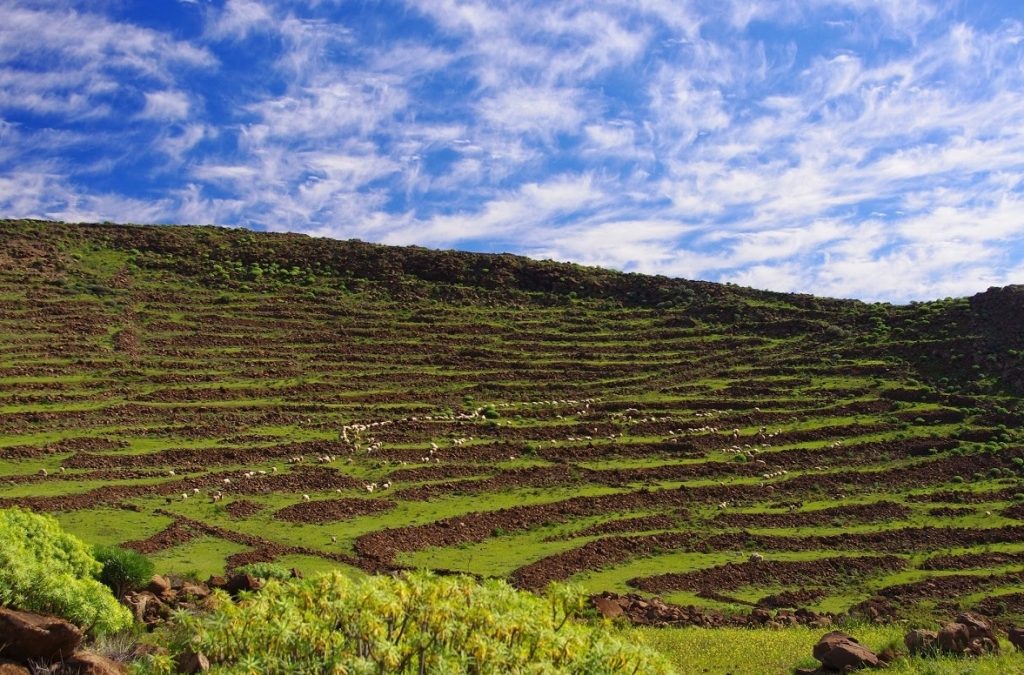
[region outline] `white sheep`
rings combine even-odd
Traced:
[[[302,498],[304,502],[308,502],[310,501],[310,497],[308,494],[304,494],[303,493]]]

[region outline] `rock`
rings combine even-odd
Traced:
[[[960,655],[965,653],[970,643],[970,635],[967,626],[957,623],[948,623],[943,626],[938,633],[937,638],[938,647],[943,653]]]
[[[227,584],[228,580],[225,576],[215,575],[208,578],[206,585],[212,589],[215,588],[223,589]]]
[[[609,598],[601,597],[596,597],[593,602],[595,607],[600,614],[607,618],[614,618],[623,615],[623,610],[620,604],[616,601]]]
[[[154,575],[144,590],[149,592],[156,596],[161,596],[171,590],[172,586],[170,580],[163,576],[159,575]]]
[[[967,628],[970,642],[968,647],[970,652],[975,655],[981,655],[987,653],[995,653],[999,652],[998,640],[990,625],[985,620],[970,613],[962,613],[956,617],[955,623],[963,625]]]
[[[127,672],[127,668],[122,664],[97,654],[85,651],[78,651],[64,661],[64,667],[71,672],[80,675],[121,675]]]
[[[210,588],[204,584],[189,582],[184,582],[179,590],[179,596],[187,596],[199,600],[203,599],[209,596],[211,592]]]
[[[232,595],[236,595],[240,592],[245,591],[255,591],[260,589],[263,585],[261,580],[249,574],[242,574],[233,575],[224,586],[224,590]]]
[[[0,675],[31,675],[30,671],[25,667],[15,662],[11,661],[0,660]]]
[[[169,618],[172,612],[171,608],[155,595],[148,591],[126,595],[124,603],[132,610],[136,620],[151,629]]]
[[[210,668],[210,663],[208,659],[204,654],[194,652],[190,649],[187,649],[179,655],[176,661],[177,670],[182,673],[191,674],[208,671]]]
[[[18,611],[0,607],[0,657],[18,661],[37,660],[49,661],[58,660],[74,652],[83,638],[82,631],[70,623],[60,618]]]
[[[1019,651],[1024,651],[1024,628],[1014,627],[1010,627],[1008,631],[1008,638],[1011,644]]]
[[[143,591],[136,593],[127,593],[123,600],[124,604],[132,611],[136,621],[143,624],[147,606],[151,599],[156,601],[156,597],[149,591]]]
[[[937,644],[938,632],[921,629],[915,629],[908,632],[905,637],[904,643],[911,655],[926,654],[935,651]]]
[[[866,667],[879,667],[881,663],[877,655],[861,645],[856,639],[844,633],[837,631],[833,631],[823,636],[813,648],[813,656],[827,669],[841,672],[845,670]]]

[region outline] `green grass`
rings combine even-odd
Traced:
[[[814,645],[827,630],[800,627],[781,630],[730,628],[709,629],[690,627],[686,628],[623,628],[624,633],[644,642],[667,657],[679,673],[701,673],[743,675],[790,675],[795,667],[812,667],[819,664],[810,656]],[[1004,641],[1000,655],[969,659],[956,657],[909,658],[905,656],[896,660],[883,672],[904,675],[1010,675],[1024,672],[1024,657]],[[876,653],[892,643],[901,646],[904,630],[898,627],[859,625],[843,629]]]

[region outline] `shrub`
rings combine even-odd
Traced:
[[[231,571],[236,574],[248,574],[254,577],[267,580],[271,579],[284,580],[292,578],[291,570],[281,565],[273,563],[263,562],[261,563],[252,563],[235,568]]]
[[[109,590],[95,578],[103,569],[81,540],[63,531],[54,517],[34,514],[18,508],[0,510],[0,604],[24,610],[58,615],[98,635],[112,633],[128,627],[132,621],[130,612],[119,603]]]
[[[138,672],[171,673],[175,657],[187,648],[207,655],[217,673],[279,672],[422,673],[568,672],[601,674],[620,673],[667,673],[672,671],[660,655],[577,620],[583,613],[584,596],[570,586],[552,586],[545,598],[515,590],[503,581],[478,582],[466,577],[437,577],[423,572],[397,577],[381,575],[352,580],[337,571],[306,580],[268,582],[261,592],[234,604],[220,590],[212,596],[212,612],[203,615],[179,614],[166,632],[170,654],[150,657],[137,666]]]
[[[112,546],[99,546],[94,548],[93,554],[97,561],[102,565],[102,569],[98,577],[100,581],[114,592],[115,596],[121,597],[126,593],[137,589],[147,584],[154,574],[154,565],[147,557],[135,551]]]

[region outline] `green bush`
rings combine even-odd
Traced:
[[[262,563],[252,563],[234,568],[231,573],[240,574],[248,574],[254,577],[267,580],[271,579],[286,580],[292,577],[291,571],[287,568],[278,564],[264,562]]]
[[[187,648],[205,654],[219,673],[341,672],[346,673],[586,673],[596,675],[618,673],[670,673],[670,668],[659,654],[609,633],[606,627],[595,627],[575,620],[583,615],[584,596],[570,586],[552,586],[545,598],[518,591],[501,581],[478,582],[466,577],[437,577],[423,572],[397,577],[382,575],[353,580],[336,571],[307,580],[269,581],[262,591],[235,604],[221,591],[214,593],[211,613],[200,615],[181,613],[159,638],[171,653],[150,657],[135,666],[137,673],[172,673],[175,657]]]
[[[53,517],[14,508],[0,511],[0,604],[24,610],[58,615],[98,635],[115,632],[128,627],[132,620],[130,612],[119,603],[109,590],[95,578],[103,569],[83,542],[64,531]]]
[[[99,546],[94,548],[94,557],[103,566],[98,578],[101,582],[113,591],[117,597],[121,597],[127,592],[138,589],[147,584],[154,574],[154,564],[147,558],[138,552],[113,546]]]

